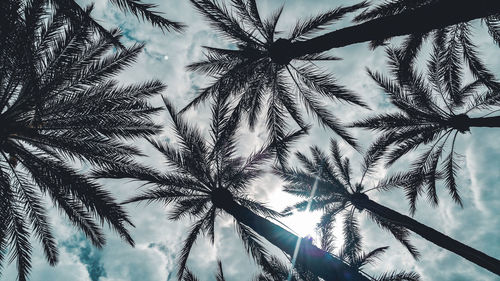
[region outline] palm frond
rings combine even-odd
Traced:
[[[160,12],[157,12],[153,10],[158,5],[144,3],[139,0],[109,0],[114,4],[124,11],[129,11],[137,17],[150,22],[153,26],[157,26],[163,31],[168,31],[173,30],[179,32],[183,30],[186,26],[182,23],[169,20],[162,16]]]
[[[371,212],[367,212],[369,218],[376,223],[382,228],[390,232],[408,251],[412,255],[414,259],[418,260],[420,258],[420,254],[416,247],[412,245],[409,239],[410,233],[408,229],[404,227],[394,223],[384,218],[383,218],[376,214]]]
[[[195,243],[196,240],[202,229],[205,217],[197,221],[190,227],[188,236],[186,238],[183,243],[183,245],[177,262],[178,264],[177,276],[180,281],[185,273],[187,260],[191,251],[191,249]]]
[[[41,194],[36,191],[36,187],[30,183],[26,175],[14,169],[10,169],[15,176],[15,181],[14,186],[16,186],[21,200],[25,202],[24,208],[27,212],[36,236],[42,245],[44,253],[50,265],[55,265],[58,260],[58,255],[57,244],[52,233],[52,228],[49,222],[46,209],[40,201],[39,203],[39,198],[41,198]]]
[[[216,281],[225,281],[222,265],[222,263],[219,259],[217,262],[217,268]]]
[[[322,95],[331,99],[336,99],[358,105],[363,107],[368,108],[368,105],[361,100],[354,92],[348,90],[344,87],[337,84],[337,83],[332,75],[324,72],[320,72],[318,68],[310,65],[306,65],[301,67],[294,69],[298,75],[301,80],[308,88],[313,89],[318,93]]]
[[[408,272],[402,271],[398,272],[394,271],[393,272],[385,273],[375,278],[375,280],[380,281],[420,281],[421,279],[419,274],[415,272]]]
[[[500,83],[496,79],[494,75],[490,72],[481,60],[477,51],[477,47],[470,38],[470,33],[471,33],[468,22],[463,24],[461,24],[460,37],[463,53],[464,60],[468,63],[470,69],[475,78],[482,82],[486,86],[491,89],[500,89]]]
[[[242,0],[231,0],[232,5],[236,8],[238,16],[246,23],[258,30],[258,32],[265,38],[267,34],[265,32],[263,24],[260,17],[256,2],[255,0],[246,1]]]
[[[343,227],[343,233],[345,241],[341,251],[340,257],[345,258],[351,265],[355,261],[356,257],[361,250],[361,236],[359,228],[359,224],[357,220],[356,216],[354,216],[354,207],[348,212],[346,212],[344,216]]]
[[[100,218],[102,222],[106,221],[114,230],[118,232],[123,239],[133,246],[134,242],[126,229],[124,224],[131,224],[130,220],[121,206],[115,203],[110,193],[104,190],[99,186],[88,179],[76,173],[61,162],[53,160],[47,157],[34,155],[30,153],[23,148],[16,146],[11,148],[15,151],[24,167],[28,170],[39,187],[41,187],[43,192],[50,190],[52,194],[69,196],[78,200],[92,212]]]
[[[488,29],[489,34],[491,35],[495,43],[499,46],[500,46],[500,18],[497,14],[497,16],[492,16],[488,17],[485,19],[486,25]]]
[[[444,165],[443,170],[445,179],[446,187],[454,201],[456,203],[463,207],[463,204],[460,196],[458,192],[457,185],[455,179],[459,166],[457,162],[455,161],[454,157],[456,153],[454,150],[454,145],[457,134],[455,134],[451,146],[451,150],[446,159],[444,159],[443,164]]]
[[[364,1],[357,4],[345,7],[339,7],[310,18],[305,20],[298,21],[295,25],[290,35],[290,39],[299,40],[305,40],[310,38],[310,36],[324,29],[328,25],[332,24],[336,21],[341,20],[346,14],[354,12],[360,9],[368,6],[368,1]]]
[[[125,204],[143,201],[147,201],[149,203],[155,201],[160,201],[167,205],[173,202],[178,201],[184,199],[188,199],[193,197],[193,194],[188,193],[180,191],[162,188],[155,188],[144,192],[141,194],[133,197],[123,202]],[[200,196],[202,195],[197,195]]]
[[[360,268],[367,264],[373,264],[377,261],[376,260],[380,258],[379,256],[386,252],[386,250],[390,247],[386,246],[384,247],[380,247],[373,250],[367,253],[364,252],[357,256],[352,265],[357,268]]]
[[[8,222],[6,233],[8,236],[9,242],[12,246],[11,253],[10,262],[16,260],[16,264],[18,273],[18,279],[24,281],[28,280],[28,276],[31,269],[31,258],[32,248],[29,240],[30,234],[28,230],[28,226],[23,217],[23,208],[18,205],[18,201],[15,194],[13,194],[11,190],[6,190],[3,195],[8,199],[5,201],[7,214],[4,214],[5,218]]]
[[[252,229],[241,223],[236,222],[236,229],[243,243],[246,250],[258,264],[268,263],[269,256],[268,252],[264,246],[260,237],[255,233],[254,233]]]
[[[317,232],[319,233],[321,249],[327,252],[332,253],[334,252],[335,246],[334,247],[335,237],[333,231],[335,219],[335,218],[336,217],[328,215],[332,212],[329,209],[328,211],[324,213],[321,217],[321,219],[317,226]]]
[[[194,217],[198,217],[202,215],[207,210],[208,206],[207,206],[210,201],[210,198],[203,196],[187,196],[185,195],[181,197],[173,197],[165,198],[164,201],[169,200],[175,200],[175,204],[169,212],[168,219],[171,220],[179,220],[187,216]],[[210,220],[206,220],[204,226],[210,224],[213,220],[208,219]]]
[[[269,208],[264,204],[260,202],[247,198],[246,198],[239,197],[235,199],[243,206],[249,209],[255,213],[256,213],[265,217],[271,217],[275,218],[284,216],[281,213]]]
[[[308,91],[301,91],[301,96],[303,99],[307,109],[317,118],[319,123],[325,127],[327,127],[337,134],[345,141],[355,149],[359,149],[358,145],[355,138],[350,135],[344,127],[338,118],[337,118],[321,104],[321,102]]]
[[[223,36],[237,43],[244,44],[253,44],[253,42],[250,35],[240,26],[239,22],[235,19],[224,5],[220,5],[216,2],[209,0],[189,0],[195,6],[196,10],[208,19],[210,24]]]
[[[459,41],[459,27],[457,26],[452,30],[451,35],[446,45],[446,49],[441,50],[442,53],[440,57],[441,61],[439,71],[444,83],[444,87],[454,105],[458,106],[462,105],[463,101],[462,97],[458,96],[462,79],[462,66],[460,62],[461,45]]]
[[[187,267],[184,271],[182,278],[182,281],[199,281],[199,280]]]
[[[275,40],[274,35],[275,37],[276,31],[276,27],[282,13],[284,6],[283,4],[280,8],[273,12],[270,18],[263,20],[263,24],[265,33],[266,33],[266,38],[268,42],[274,42]]]
[[[411,10],[424,5],[432,2],[433,0],[414,1],[412,0],[392,0],[390,1],[386,1],[381,4],[370,9],[365,10],[365,11],[356,17],[355,16],[355,21],[360,22],[393,15],[399,14],[405,11]]]

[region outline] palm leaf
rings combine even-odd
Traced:
[[[334,22],[342,19],[346,14],[354,12],[359,9],[364,8],[368,6],[368,1],[364,1],[357,4],[345,7],[339,7],[318,15],[305,20],[298,21],[295,25],[290,36],[291,39],[298,40],[309,39],[311,35],[313,35],[318,32],[324,29],[328,25],[332,24]]]

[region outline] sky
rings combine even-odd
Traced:
[[[107,230],[107,245],[101,250],[96,249],[56,210],[51,210],[51,219],[59,243],[60,261],[55,268],[47,264],[38,243],[34,241],[32,281],[61,280],[88,281],[168,281],[176,279],[176,257],[186,233],[189,220],[168,221],[165,207],[160,204],[128,204],[127,208],[136,226],[131,233],[136,242],[135,248],[130,247],[111,231]],[[93,15],[104,25],[109,27],[118,26],[124,31],[124,43],[144,42],[146,47],[137,62],[123,72],[118,79],[125,84],[160,79],[169,86],[164,93],[179,109],[195,96],[196,90],[208,84],[210,80],[200,75],[187,72],[185,66],[202,58],[202,46],[228,47],[227,43],[210,29],[204,20],[187,1],[159,0],[146,0],[158,4],[158,10],[164,12],[167,18],[187,23],[188,29],[183,33],[166,33],[119,11],[107,0],[96,0]],[[461,208],[451,201],[443,187],[439,185],[440,205],[436,209],[421,199],[418,203],[415,219],[491,256],[500,257],[500,187],[500,154],[499,129],[482,129],[472,128],[470,133],[457,137],[457,150],[462,156],[458,181],[465,206]],[[412,241],[423,254],[419,261],[413,260],[406,250],[391,236],[361,214],[361,226],[365,251],[384,246],[391,247],[376,265],[366,267],[366,271],[375,275],[392,270],[418,271],[423,280],[500,280],[497,276],[413,234]],[[223,216],[217,220],[216,239],[213,246],[204,238],[198,239],[188,261],[188,267],[204,281],[214,280],[217,259],[221,259],[227,280],[250,280],[257,272],[257,268],[246,254],[237,235],[231,217]],[[387,97],[367,75],[366,68],[386,72],[384,49],[369,50],[367,44],[356,44],[329,52],[343,60],[321,64],[324,69],[334,73],[339,82],[356,92],[367,102],[373,111],[380,112],[391,110]],[[284,3],[284,12],[277,27],[286,35],[296,20],[351,2],[347,0],[257,0],[262,15],[267,15]],[[265,175],[262,179],[254,183],[250,190],[254,198],[268,203],[270,207],[280,210],[297,200],[281,191],[284,182],[272,175]],[[485,27],[476,22],[474,39],[487,63],[494,73],[500,73],[500,50],[488,36]],[[314,235],[314,227],[320,213],[298,213],[282,221],[301,236]],[[309,135],[301,139],[294,149],[305,152],[305,148],[314,145],[327,149],[329,139],[338,137],[331,132],[323,129],[311,119],[314,125]],[[140,192],[140,183],[123,180],[102,180],[101,183],[121,201]],[[370,194],[370,199],[407,215],[408,207],[402,191]],[[240,132],[242,141],[239,148],[243,155],[247,155],[262,145],[266,137],[261,124],[253,133],[243,127]],[[331,103],[331,110],[345,121],[353,121],[369,115],[369,111],[338,103]],[[206,132],[209,125],[209,112],[205,106],[186,112],[186,118]],[[136,143],[148,157],[140,160],[162,170],[164,162],[155,150],[142,141]],[[354,175],[359,178],[360,155],[343,143],[342,152],[351,158]],[[359,130],[351,130],[363,146],[367,146],[373,138],[373,134]],[[15,266],[11,265],[5,270],[1,280],[15,280]],[[164,132],[157,138],[171,142],[174,138],[166,125]],[[369,182],[374,183],[385,176],[387,170],[380,169]],[[158,123],[169,124],[167,114],[161,114],[157,116]],[[331,27],[334,29],[348,25],[347,19]],[[341,231],[336,227],[337,246],[341,244]],[[415,158],[416,153],[410,153],[405,162]],[[278,250],[269,245],[273,252],[279,254]],[[83,4],[91,3],[86,0],[79,0]],[[426,61],[422,55],[421,64]]]

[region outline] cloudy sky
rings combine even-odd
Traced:
[[[126,206],[136,226],[131,232],[138,245],[133,249],[108,230],[107,246],[101,250],[96,249],[62,217],[57,210],[52,210],[52,219],[59,243],[61,255],[59,265],[51,268],[45,261],[41,250],[36,242],[31,280],[36,281],[54,280],[99,281],[175,281],[175,260],[185,235],[189,221],[169,222],[165,208],[159,204]],[[94,16],[107,26],[118,26],[124,31],[126,44],[145,42],[146,48],[136,64],[124,71],[119,80],[126,84],[158,78],[169,86],[164,94],[180,108],[195,96],[196,89],[210,82],[206,78],[186,71],[185,66],[202,58],[202,46],[227,47],[227,43],[211,31],[203,19],[186,0],[149,0],[145,2],[156,2],[167,17],[188,24],[189,28],[181,34],[163,32],[118,11],[106,0],[96,0]],[[419,201],[415,219],[494,257],[500,257],[500,187],[500,129],[473,129],[470,133],[458,136],[458,151],[463,155],[458,180],[464,201],[463,209],[450,201],[445,190],[440,188],[440,207],[432,208],[423,200]],[[391,247],[376,266],[367,267],[368,272],[376,274],[391,270],[415,270],[426,280],[500,280],[497,276],[415,235],[412,236],[413,242],[422,253],[422,259],[416,262],[392,237],[361,215],[361,224],[365,251],[383,246]],[[222,259],[227,280],[250,280],[258,270],[245,253],[237,235],[231,218],[223,217],[218,220],[215,246],[204,239],[199,239],[190,256],[188,266],[204,281],[214,280],[217,259]],[[338,81],[355,91],[376,111],[390,110],[386,97],[369,78],[365,71],[365,67],[384,72],[385,64],[384,49],[370,51],[365,43],[330,51],[344,60],[321,65],[335,74]],[[258,0],[263,15],[268,15],[280,5],[286,4],[278,28],[286,33],[297,19],[316,14],[339,5],[352,3],[348,0]],[[255,198],[266,202],[272,207],[280,210],[295,199],[281,192],[282,182],[273,176],[267,175],[251,187]],[[500,50],[477,22],[474,26],[476,44],[480,46],[481,54],[495,74],[500,72]],[[313,234],[319,214],[300,213],[282,221],[301,236]],[[401,191],[387,193],[370,194],[371,199],[405,214],[409,211]],[[106,180],[102,183],[121,201],[137,193],[141,184],[126,181]],[[312,144],[327,148],[329,138],[337,136],[322,129],[316,124],[309,136],[303,138],[295,148],[302,150]],[[242,127],[240,152],[246,155],[263,143],[265,136],[259,128],[253,133]],[[347,121],[356,120],[370,113],[347,105],[332,103],[332,112]],[[208,128],[208,112],[204,106],[186,113],[187,118],[204,130]],[[153,149],[142,142],[138,144],[150,156],[145,162],[162,168],[162,160]],[[354,168],[361,157],[348,146],[342,145],[344,154],[349,155]],[[373,135],[353,129],[354,133],[366,147]],[[15,266],[10,265],[1,280],[15,280]],[[159,138],[168,141],[174,139],[167,128]],[[387,173],[381,169],[370,181],[375,182]],[[158,117],[158,122],[168,123],[168,117],[164,114]],[[347,20],[332,27],[337,28],[347,25]],[[82,4],[91,3],[86,0],[79,0]],[[417,154],[410,154],[406,162]],[[339,246],[341,234],[337,230]]]

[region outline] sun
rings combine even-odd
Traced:
[[[320,212],[316,212],[304,211],[300,212],[295,210],[292,215],[281,219],[280,221],[290,228],[290,229],[301,237],[312,236],[310,237],[316,238],[316,227],[319,221],[321,216]]]

